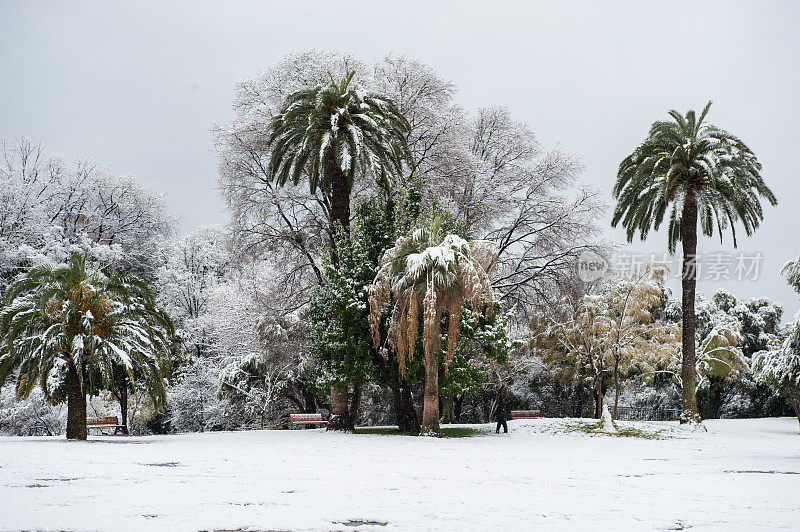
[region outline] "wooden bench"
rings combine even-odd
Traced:
[[[541,414],[539,410],[511,410],[512,419],[533,419],[540,418]]]
[[[317,424],[326,424],[329,422],[322,419],[322,414],[318,413],[303,413],[299,414],[290,414],[291,422],[294,425]]]
[[[110,429],[114,429],[113,435],[120,434],[126,434],[126,427],[120,424],[118,419],[115,415],[110,417],[87,418],[87,431],[91,429],[97,429],[103,435],[112,435]],[[105,432],[104,429],[109,429],[109,433]]]

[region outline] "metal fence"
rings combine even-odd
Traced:
[[[624,420],[664,421],[674,421],[679,419],[680,415],[680,409],[664,408],[640,407],[620,406],[617,410],[617,419]]]

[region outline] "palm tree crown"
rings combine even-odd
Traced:
[[[19,398],[27,396],[38,382],[48,397],[64,398],[68,366],[75,368],[80,389],[84,394],[93,390],[109,388],[112,384],[114,366],[124,368],[132,382],[145,381],[148,385],[148,391],[157,406],[165,400],[166,394],[161,365],[171,349],[174,327],[166,313],[156,308],[154,296],[144,283],[132,276],[111,276],[87,272],[84,256],[75,253],[67,264],[55,267],[48,265],[36,267],[12,286],[7,296],[8,304],[0,315],[0,386],[17,371],[16,387]]]
[[[382,265],[371,288],[370,307],[371,312],[370,321],[375,347],[380,345],[380,324],[382,312],[394,298],[394,304],[387,340],[398,353],[401,371],[404,372],[406,359],[413,359],[415,344],[419,330],[419,314],[421,309],[423,318],[423,345],[426,358],[440,349],[441,333],[441,320],[446,312],[449,319],[448,341],[446,365],[452,360],[457,343],[463,306],[468,303],[477,315],[485,309],[490,315],[493,310],[493,295],[490,278],[497,256],[496,245],[487,241],[467,241],[455,235],[442,236],[441,225],[434,223],[432,227],[416,229],[411,236],[402,237],[385,253]]]
[[[766,198],[773,206],[778,202],[761,177],[761,165],[748,146],[733,134],[704,122],[710,106],[710,101],[697,118],[693,109],[684,115],[674,110],[669,112],[673,121],[656,121],[652,125],[648,136],[636,150],[621,162],[613,193],[619,199],[612,221],[612,227],[621,222],[626,229],[629,242],[638,230],[643,241],[651,228],[658,230],[669,207],[668,243],[670,252],[674,252],[677,241],[681,240],[681,220],[687,195],[691,195],[696,201],[700,227],[704,235],[712,237],[715,226],[722,237],[723,231],[729,224],[736,247],[735,221],[741,222],[749,237],[764,217],[758,196]]]
[[[273,119],[269,141],[272,148],[268,171],[280,187],[290,181],[297,185],[306,170],[312,194],[319,188],[329,194],[336,185],[333,181],[339,172],[346,177],[348,187],[352,188],[357,171],[364,175],[370,174],[383,184],[389,175],[400,176],[404,162],[411,160],[405,138],[410,130],[409,123],[389,98],[350,86],[355,72],[351,73],[337,84],[332,78],[330,84],[297,91],[288,97],[280,113]]]

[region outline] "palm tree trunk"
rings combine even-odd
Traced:
[[[347,178],[333,159],[331,166],[332,171],[331,180],[331,241],[332,259],[334,267],[338,268],[338,256],[336,252],[336,243],[334,237],[340,226],[344,231],[349,236],[350,207],[350,188]],[[342,385],[335,385],[331,387],[331,418],[327,426],[328,430],[354,431],[354,424],[348,408],[348,399],[347,384]]]
[[[351,188],[346,175],[339,169],[335,161],[332,165],[331,188],[331,223],[332,235],[335,235],[336,229],[336,225],[340,224],[345,233],[349,235],[350,213],[350,200]],[[334,265],[338,267],[338,260],[334,256]],[[333,242],[334,247],[336,242]]]
[[[87,440],[86,412],[87,408],[86,396],[81,386],[76,367],[71,359],[68,363],[67,385],[68,401],[67,428],[67,439]]]
[[[439,362],[439,349],[431,349],[430,354],[426,353],[425,368],[425,383],[421,435],[440,437],[441,434],[439,422],[439,397],[438,384]]]
[[[685,196],[680,228],[681,234],[683,255],[682,274],[682,351],[683,355],[681,376],[682,386],[682,412],[679,423],[697,422],[701,420],[697,407],[696,394],[696,383],[695,324],[695,307],[697,266],[696,261],[697,237],[697,202],[693,191],[690,187]]]

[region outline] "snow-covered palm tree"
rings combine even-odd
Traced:
[[[494,304],[490,276],[497,260],[497,248],[493,243],[485,241],[468,241],[456,235],[450,234],[445,236],[440,223],[434,222],[430,228],[418,228],[411,236],[401,237],[384,255],[381,267],[370,290],[370,324],[375,346],[379,348],[381,341],[381,321],[384,310],[393,302],[387,340],[391,348],[397,353],[401,373],[404,374],[407,361],[413,359],[421,321],[425,368],[425,387],[422,426],[422,435],[440,435],[438,379],[443,317],[448,319],[445,371],[452,360],[457,346],[463,306],[469,305],[476,317],[481,313],[492,314]]]
[[[682,283],[682,382],[683,410],[681,422],[699,419],[695,390],[695,321],[696,257],[698,222],[703,235],[712,236],[716,227],[720,237],[729,224],[736,247],[735,223],[741,223],[747,235],[751,235],[764,217],[759,196],[774,205],[778,202],[761,177],[761,165],[749,147],[733,134],[704,122],[710,106],[710,101],[698,117],[692,109],[685,116],[675,110],[668,112],[673,120],[654,122],[646,139],[621,163],[613,192],[618,201],[612,220],[612,227],[620,223],[626,228],[628,242],[639,232],[643,241],[651,229],[658,230],[668,210],[668,246],[670,253],[674,252],[678,241],[682,242],[683,260]]]
[[[7,304],[0,315],[0,387],[11,378],[15,379],[18,398],[26,397],[38,383],[48,397],[58,400],[68,399],[67,439],[86,439],[86,394],[92,390],[113,388],[115,372],[123,368],[131,382],[145,383],[156,407],[163,403],[166,393],[161,365],[171,350],[174,328],[168,315],[156,307],[154,295],[143,282],[132,276],[106,276],[101,273],[87,271],[84,255],[74,254],[67,264],[54,267],[46,265],[33,268],[11,287],[7,295]]]
[[[271,153],[267,173],[280,187],[290,182],[296,185],[307,179],[312,193],[320,189],[329,196],[332,222],[338,222],[346,231],[350,221],[350,196],[356,176],[371,176],[384,186],[391,176],[399,176],[411,159],[406,140],[410,125],[391,99],[379,94],[359,89],[352,82],[355,72],[350,72],[348,76],[340,81],[297,91],[287,98],[280,112],[272,121],[269,142]]]
[[[297,91],[287,98],[280,113],[272,120],[269,141],[271,152],[267,175],[281,187],[290,181],[297,186],[303,179],[308,181],[311,193],[321,189],[329,200],[330,231],[334,265],[338,265],[334,237],[339,227],[349,234],[351,192],[357,176],[371,176],[384,188],[388,188],[389,178],[401,176],[404,164],[410,163],[411,158],[406,137],[410,130],[410,125],[391,100],[379,94],[358,89],[352,82],[355,72],[350,72],[344,80]],[[353,430],[353,423],[348,411],[348,395],[346,382],[331,387],[331,418],[327,428],[338,430]]]

